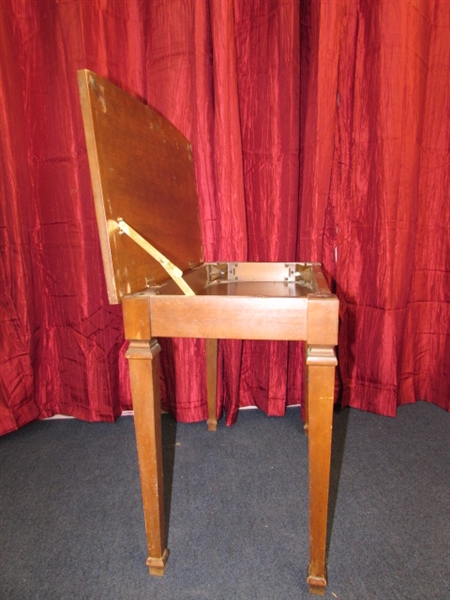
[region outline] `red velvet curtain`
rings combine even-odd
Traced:
[[[342,0],[315,5],[314,23],[318,23],[317,42],[312,45],[317,51],[317,130],[311,151],[305,148],[305,161],[313,178],[303,177],[304,184],[325,204],[323,261],[334,281],[341,303],[341,319],[339,360],[343,386],[342,404],[394,416],[398,405],[422,399],[450,410],[450,225],[450,8],[447,0],[371,1]],[[306,237],[300,250],[314,250],[316,244]],[[302,210],[313,216],[318,213],[303,201]],[[318,229],[312,219],[312,230]]]
[[[0,131],[1,168],[0,433],[10,431],[33,419],[60,413],[90,420],[112,420],[131,405],[120,307],[107,304],[76,83],[76,69],[88,67],[158,108],[193,142],[206,260],[322,260],[341,300],[340,368],[343,403],[392,416],[398,404],[424,399],[450,410],[450,377],[446,360],[450,352],[449,277],[450,63],[449,10],[445,0],[382,2],[343,0],[160,0],[8,0],[1,8]],[[302,392],[302,350],[299,344],[248,342],[220,342],[219,401],[231,424],[239,407],[255,404],[270,414],[282,414],[287,404],[299,402]],[[178,419],[187,421],[207,418],[203,341],[165,340],[162,354],[164,403]]]

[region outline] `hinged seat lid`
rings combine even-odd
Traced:
[[[138,232],[183,272],[204,263],[192,151],[191,143],[160,113],[89,70],[80,70],[78,74],[82,110],[106,282],[110,303],[118,303],[125,294],[141,291],[147,287],[159,284],[168,279],[167,273],[160,264],[119,229],[117,224],[121,218]]]

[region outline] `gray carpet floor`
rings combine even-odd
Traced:
[[[309,554],[308,527],[307,444],[297,408],[289,408],[284,418],[270,418],[255,410],[241,411],[236,425],[227,429],[221,421],[217,433],[208,433],[205,423],[177,424],[165,414],[163,428],[170,557],[164,578],[151,578],[145,565],[146,549],[132,417],[123,417],[114,424],[91,424],[73,420],[38,421],[0,439],[0,599],[5,600],[51,599],[56,600],[237,600],[285,600],[310,598],[305,581]],[[450,414],[432,405],[421,403],[400,408],[396,420],[348,409],[335,412],[329,524],[328,585],[324,598],[342,600],[449,600],[450,591]]]

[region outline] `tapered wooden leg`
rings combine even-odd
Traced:
[[[217,339],[206,339],[206,358],[207,380],[207,390],[208,412],[207,426],[209,431],[217,431],[217,355],[218,343]]]
[[[131,341],[127,354],[129,363],[136,438],[141,482],[144,516],[148,548],[148,555],[147,564],[151,575],[163,576],[169,553],[167,546],[167,535],[165,531],[162,456],[159,375],[159,353],[161,348],[156,339],[140,341]]]
[[[310,502],[310,563],[307,581],[310,593],[314,594],[323,595],[326,585],[325,559],[326,553],[326,540],[331,450],[332,426],[336,357],[332,347],[308,346],[306,359],[308,384],[307,396],[308,410],[309,470]]]

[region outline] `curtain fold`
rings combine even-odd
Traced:
[[[445,0],[407,0],[403,2],[336,0],[175,0],[155,2],[136,0],[9,0],[0,10],[0,32],[3,42],[0,73],[0,191],[0,274],[3,292],[0,297],[0,434],[15,429],[36,418],[62,413],[89,420],[113,420],[131,405],[121,308],[107,303],[76,80],[76,69],[89,68],[156,107],[193,142],[205,260],[322,261],[342,304],[339,354],[342,403],[392,416],[399,404],[423,399],[450,410],[450,376],[446,361],[450,348],[449,148],[450,132],[450,16]],[[229,341],[219,344],[219,408],[233,424],[240,406],[255,405],[271,415],[282,415],[287,405],[301,401],[303,352],[301,344]],[[163,405],[182,421],[206,419],[205,349],[202,340],[162,340]]]

